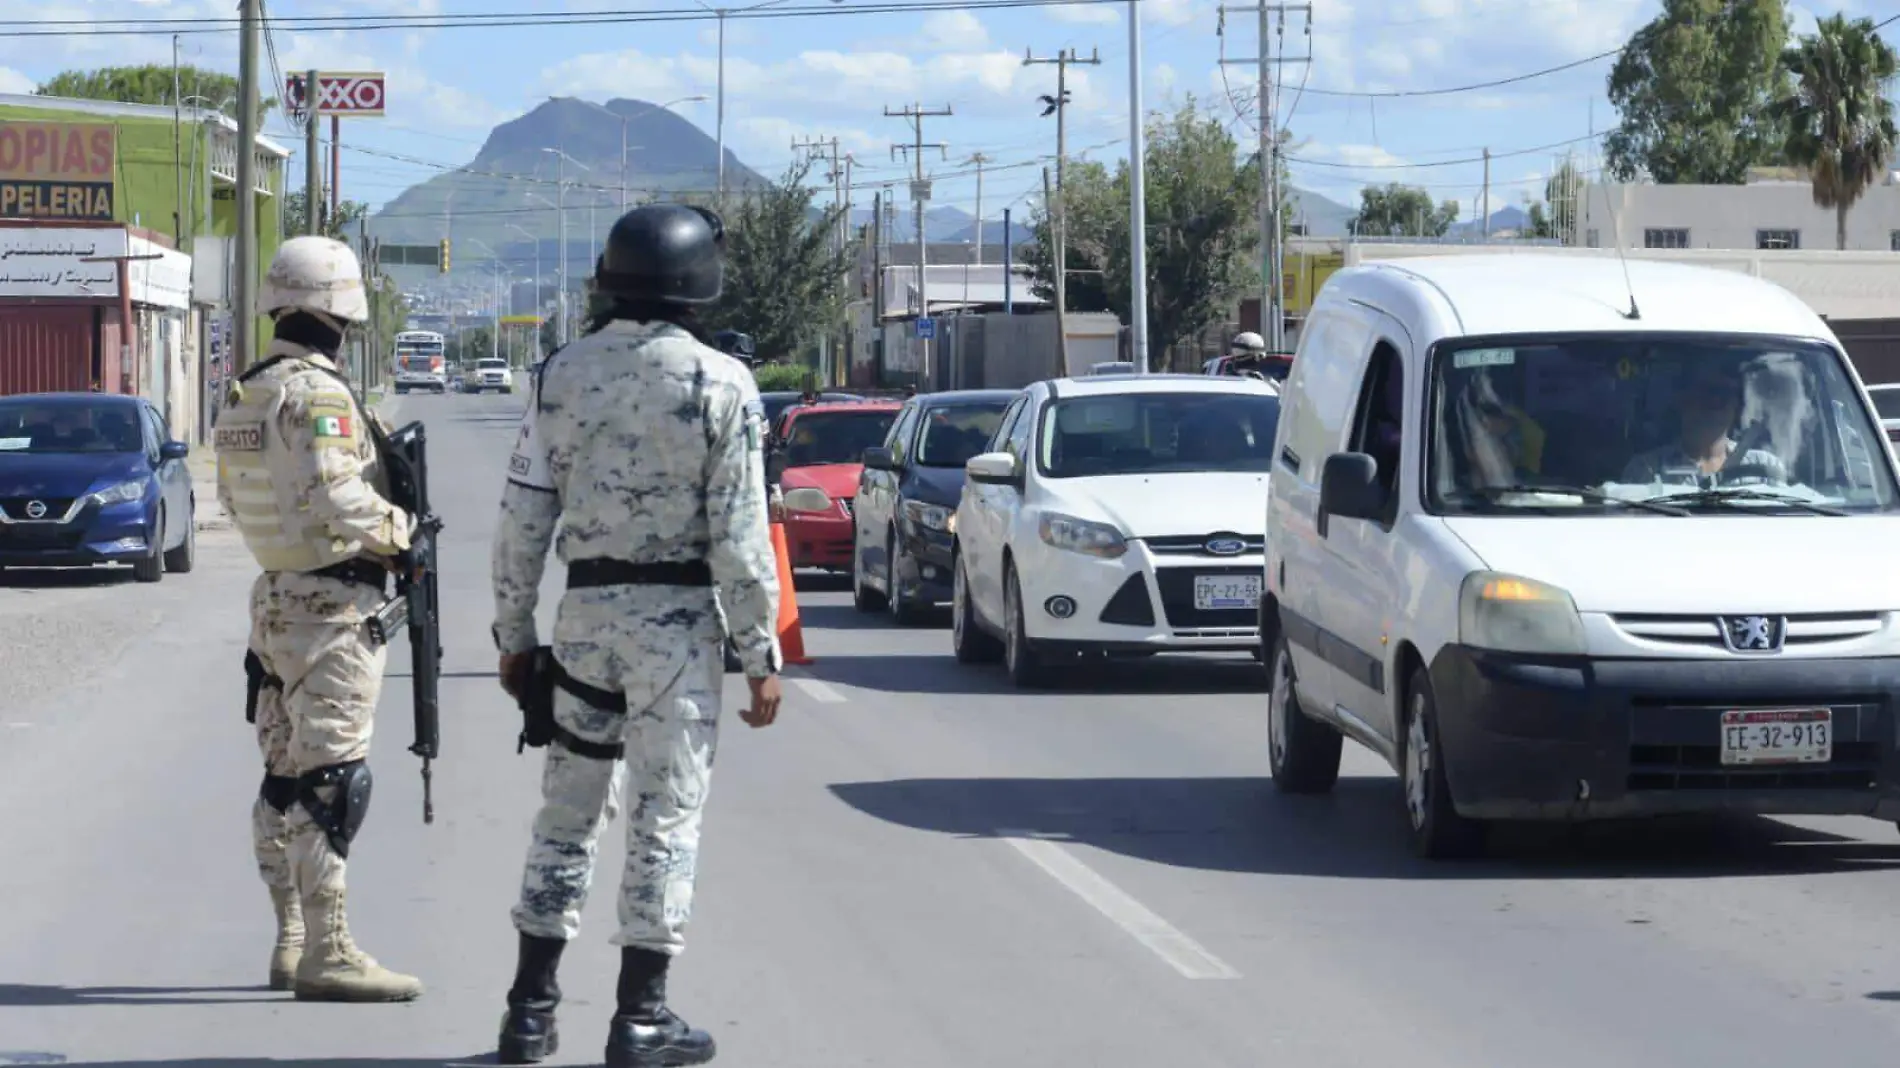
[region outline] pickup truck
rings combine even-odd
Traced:
[[[467,393],[497,392],[514,393],[512,372],[506,360],[495,358],[478,359],[475,366],[465,379],[464,388]]]

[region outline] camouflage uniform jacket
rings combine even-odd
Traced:
[[[510,461],[492,559],[496,614],[494,637],[502,653],[520,653],[538,645],[534,614],[550,544],[564,565],[583,559],[615,559],[641,563],[707,561],[726,624],[748,677],[776,674],[782,663],[775,631],[779,591],[769,527],[763,465],[763,410],[753,378],[740,362],[697,341],[677,325],[616,321],[550,355],[536,381]]]

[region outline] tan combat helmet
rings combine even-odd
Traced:
[[[366,322],[370,314],[359,261],[348,245],[334,239],[317,236],[298,236],[285,241],[271,264],[259,293],[258,310],[266,315],[297,309],[329,317],[341,324]]]

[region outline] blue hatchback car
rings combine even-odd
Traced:
[[[161,413],[143,398],[95,393],[47,393],[0,397],[0,568],[130,564],[139,582],[158,582],[165,572],[190,572],[195,561],[195,504],[191,476],[184,462],[189,445],[171,440]]]

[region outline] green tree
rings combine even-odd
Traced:
[[[496,352],[493,328],[484,326],[462,328],[447,339],[445,356],[449,362],[465,367],[472,366],[477,360],[489,358]]]
[[[721,300],[710,308],[703,321],[709,330],[733,329],[753,336],[761,359],[778,360],[793,356],[836,325],[842,314],[846,293],[845,272],[851,253],[834,247],[833,235],[842,209],[836,206],[814,212],[815,191],[804,183],[812,165],[809,160],[791,165],[779,181],[736,200],[725,220],[727,233],[724,288]]]
[[[326,236],[355,243],[357,223],[368,215],[368,205],[352,200],[342,199],[333,217],[326,200],[320,201],[319,205],[322,215],[320,232]],[[302,190],[293,190],[285,195],[282,212],[283,232],[285,237],[299,236],[305,232],[306,193]]]
[[[1809,171],[1814,204],[1836,211],[1838,249],[1847,249],[1847,217],[1855,202],[1885,174],[1900,138],[1896,129],[1894,107],[1886,92],[1900,64],[1893,49],[1880,37],[1872,19],[1849,20],[1838,13],[1819,20],[1816,33],[1784,52],[1783,63],[1792,76],[1793,86],[1779,109],[1788,124],[1787,158]]]
[[[180,101],[173,101],[174,67],[161,64],[63,71],[36,87],[35,95],[168,106]],[[218,110],[236,118],[239,80],[233,75],[184,65],[176,69],[176,83],[181,98],[200,97],[189,105]],[[278,103],[274,97],[261,102],[260,118],[271,111]]]
[[[1158,354],[1225,317],[1234,299],[1259,284],[1261,276],[1258,217],[1260,184],[1258,155],[1243,160],[1224,122],[1202,113],[1191,96],[1174,113],[1150,115],[1145,177],[1149,352]],[[1097,162],[1070,163],[1060,203],[1067,207],[1067,302],[1070,311],[1109,311],[1128,323],[1131,309],[1128,166],[1119,161],[1113,174]],[[1022,248],[1022,259],[1032,274],[1032,291],[1043,300],[1054,300],[1054,227],[1046,203],[1032,212],[1033,241]]]
[[[1785,96],[1787,76],[1780,59],[1790,31],[1783,0],[1664,0],[1662,12],[1632,36],[1608,77],[1608,95],[1621,120],[1604,142],[1606,170],[1619,181],[1649,180],[1662,184],[1735,184],[1743,182],[1750,167],[1779,162],[1786,142],[1786,125],[1776,114],[1776,102]]]
[[[1392,236],[1441,237],[1457,219],[1460,208],[1456,201],[1450,200],[1434,205],[1428,191],[1424,188],[1394,182],[1379,186],[1362,187],[1360,210],[1351,221],[1351,232],[1362,237]]]

